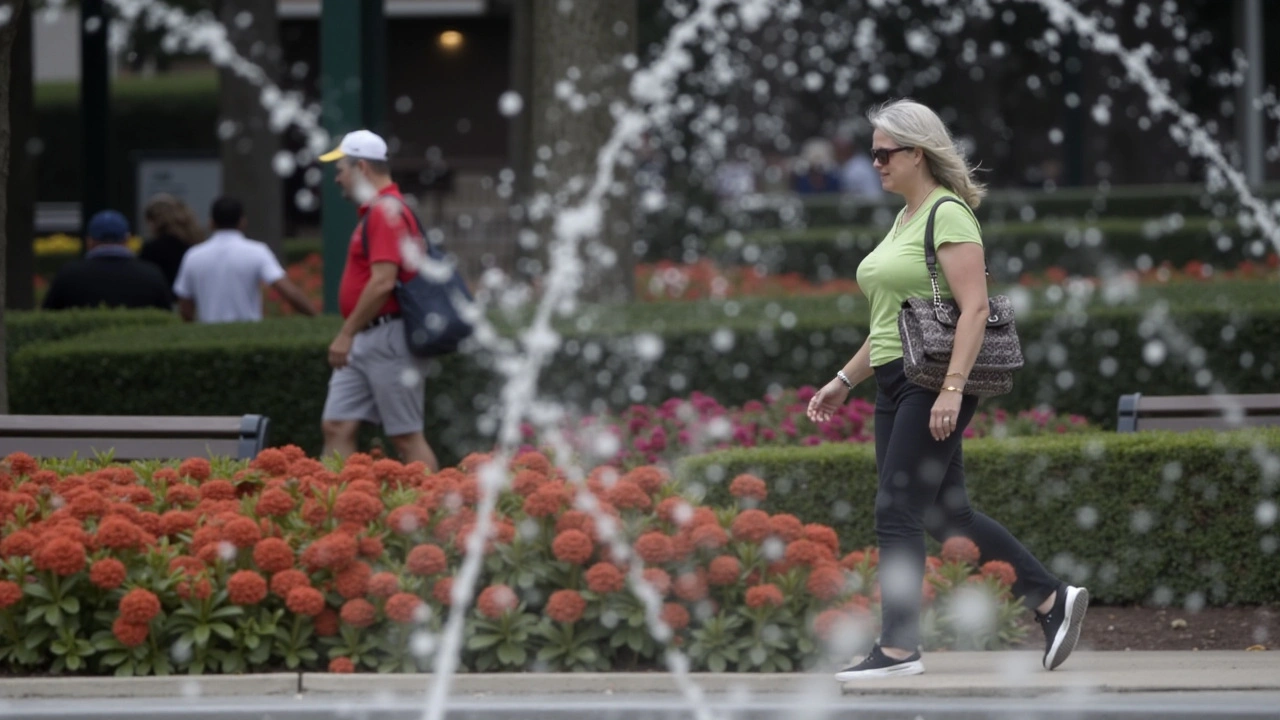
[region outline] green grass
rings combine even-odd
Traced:
[[[128,101],[187,96],[217,94],[219,86],[219,77],[216,70],[199,70],[175,72],[147,77],[139,76],[122,76],[112,80],[111,91],[113,100]],[[36,84],[34,91],[36,106],[49,105],[74,104],[79,103],[79,81],[50,81]]]

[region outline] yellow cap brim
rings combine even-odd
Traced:
[[[345,153],[340,148],[336,148],[333,150],[318,157],[318,160],[322,162],[332,162],[345,157]]]

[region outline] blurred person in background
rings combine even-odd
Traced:
[[[105,307],[172,309],[172,297],[162,272],[152,263],[140,261],[127,244],[130,234],[128,222],[120,212],[104,209],[91,218],[86,229],[86,252],[83,258],[69,262],[61,267],[54,278],[41,306],[50,310]]]
[[[146,205],[144,213],[149,239],[143,246],[138,255],[139,259],[153,263],[160,268],[166,279],[168,286],[172,286],[176,279],[183,258],[188,249],[204,240],[205,234],[194,211],[180,199],[165,192],[152,197]]]
[[[265,243],[247,238],[243,231],[246,226],[243,204],[236,198],[224,196],[215,200],[211,208],[211,222],[214,232],[207,240],[189,249],[182,259],[173,290],[178,299],[180,313],[184,320],[204,323],[257,322],[263,319],[263,287],[270,286],[301,313],[312,317],[319,312],[298,286],[289,279],[275,255]]]
[[[877,199],[885,194],[881,185],[879,172],[875,168],[870,155],[863,151],[857,143],[855,135],[851,133],[842,134],[835,142],[835,151],[839,166],[839,178],[841,190],[844,194]]]
[[[794,166],[792,185],[793,191],[800,194],[812,194],[835,193],[840,191],[840,184],[836,169],[835,153],[831,142],[823,138],[813,138],[805,142]]]

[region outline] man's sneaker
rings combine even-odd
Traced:
[[[1043,663],[1044,669],[1053,670],[1060,666],[1070,655],[1078,642],[1089,601],[1088,591],[1084,588],[1069,586],[1064,584],[1058,588],[1053,607],[1045,614],[1036,613],[1036,620],[1042,627],[1046,642],[1046,647]]]
[[[842,682],[864,679],[886,677],[902,675],[917,675],[924,673],[924,668],[919,651],[902,660],[895,660],[883,654],[877,643],[864,660],[835,674],[835,680]]]

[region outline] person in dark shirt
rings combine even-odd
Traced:
[[[167,193],[161,193],[152,197],[145,208],[144,215],[150,240],[145,243],[138,255],[139,259],[153,263],[162,270],[170,288],[174,285],[183,257],[188,249],[204,240],[205,234],[193,210],[182,200]]]
[[[67,263],[58,272],[51,284],[43,303],[44,309],[55,310],[80,307],[91,308],[105,305],[109,307],[172,309],[172,294],[162,272],[153,264],[139,260],[125,244],[129,234],[129,225],[120,213],[113,210],[103,210],[92,217],[87,228],[87,251],[84,258]]]

